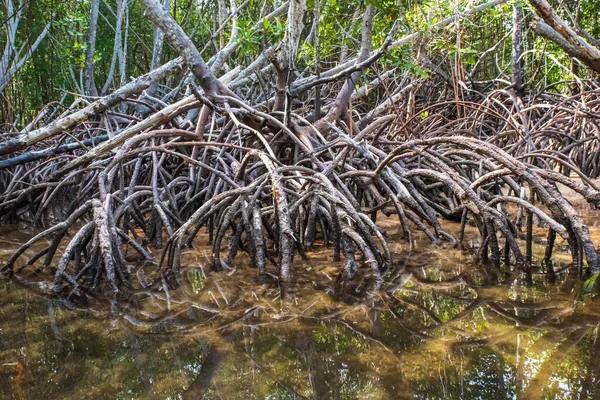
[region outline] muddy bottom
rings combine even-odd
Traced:
[[[44,295],[51,271],[38,272],[25,268],[17,280],[0,280],[0,399],[98,399],[198,399],[378,399],[421,398],[426,399],[591,398],[600,397],[600,304],[568,266],[570,255],[558,250],[553,260],[557,275],[549,275],[540,267],[529,276],[507,267],[497,270],[475,264],[472,251],[433,247],[420,237],[416,247],[420,250],[408,256],[395,219],[380,221],[388,232],[396,263],[379,289],[365,266],[351,283],[338,278],[344,264],[332,261],[331,251],[319,247],[309,254],[309,261],[295,260],[293,281],[285,289],[273,276],[260,281],[243,256],[237,257],[231,272],[211,272],[210,247],[200,246],[185,253],[182,273],[161,277],[154,266],[131,267],[136,289],[115,298],[101,298],[85,304],[73,297],[67,301]],[[0,265],[32,234],[17,227],[4,227],[0,239]],[[599,212],[585,210],[585,218],[597,246],[600,238]],[[535,246],[536,262],[543,257],[543,239]],[[478,247],[473,227],[468,245]]]

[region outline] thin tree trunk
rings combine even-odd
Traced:
[[[512,44],[511,62],[512,70],[512,83],[514,90],[518,96],[523,96],[524,75],[523,64],[521,59],[523,43],[523,35],[522,31],[523,19],[523,10],[521,6],[515,5],[513,7],[513,21]]]
[[[1,68],[3,73],[9,70],[14,53],[16,50],[15,44],[16,34],[20,21],[22,10],[22,3],[20,3],[19,7],[15,13],[13,1],[11,0],[6,0],[6,5],[8,21],[6,21],[7,37],[7,41],[5,46],[1,63]]]
[[[356,82],[358,81],[363,71],[357,71],[352,74],[338,94],[332,107],[325,117],[315,123],[315,127],[321,132],[328,130],[329,124],[343,116],[347,109],[350,98],[354,90]],[[356,62],[359,63],[367,59],[371,53],[372,45],[373,28],[372,24],[377,8],[373,5],[368,5],[364,15],[360,53]]]
[[[161,65],[161,61],[163,45],[164,41],[164,33],[156,25],[153,29],[154,31],[153,50],[151,64],[151,69],[153,70],[157,68]],[[164,0],[162,4],[167,13],[170,13],[171,0]],[[146,92],[150,95],[154,94],[158,85],[155,81],[151,86]]]
[[[113,80],[116,67],[117,61],[122,53],[122,29],[124,9],[126,4],[127,0],[117,0],[117,7],[114,42],[113,52],[110,66],[108,76],[106,80],[105,84],[102,89],[102,95],[106,94]],[[153,65],[152,70],[156,69]]]
[[[25,44],[17,51],[16,42],[16,35],[22,12],[24,6],[21,1],[19,8],[15,13],[13,4],[11,0],[7,0],[6,4],[7,12],[10,18],[6,22],[7,36],[7,40],[0,65],[0,93],[4,91],[16,73],[23,67],[40,45],[49,32],[54,14],[52,14],[51,20],[48,22],[43,30],[31,45]],[[25,47],[27,49],[21,58],[20,54]]]
[[[217,80],[210,68],[207,66],[199,52],[191,40],[177,23],[162,6],[157,0],[140,0],[145,8],[147,17],[159,28],[161,29],[169,41],[183,58],[187,65],[198,80],[200,85],[208,97],[218,96],[223,93],[227,93],[236,97],[227,87]]]
[[[285,106],[288,90],[287,90],[291,74],[295,67],[299,40],[304,26],[303,21],[304,15],[306,8],[306,0],[291,0],[289,4],[286,30],[282,45],[275,63],[277,74],[275,103],[273,107],[273,111],[282,111]]]
[[[320,71],[319,67],[320,61],[320,40],[319,36],[320,14],[320,0],[315,0],[314,12],[313,17],[314,25],[313,29],[314,35],[314,53],[315,51],[314,60],[314,72],[317,79],[321,78],[320,77]],[[321,98],[320,84],[315,87],[314,112],[315,116],[315,120],[320,120]]]
[[[89,96],[97,96],[98,94],[94,79],[94,59],[96,39],[100,0],[92,0],[89,24],[87,35],[87,44],[84,68],[85,84],[85,94]]]
[[[545,24],[540,21],[534,21],[533,28],[540,35],[555,42],[566,52],[571,56],[579,59],[591,69],[600,74],[600,50],[589,43],[576,33],[574,29],[567,25],[563,20],[559,18],[555,11],[546,0],[529,0]]]
[[[9,70],[5,72],[4,71],[0,72],[0,92],[3,92],[6,87],[10,82],[14,76],[25,64],[30,58],[37,49],[43,40],[47,36],[52,22],[48,22],[44,29],[22,57],[18,61],[17,59],[13,60],[13,64]],[[18,52],[15,57],[19,56]]]
[[[127,81],[126,70],[126,65],[128,44],[129,22],[129,15],[128,0],[122,0],[124,4],[125,24],[122,46],[119,52],[119,63],[120,85],[121,87],[126,85]]]
[[[224,0],[217,0],[218,10],[218,22],[219,26],[222,26],[227,17],[227,15],[226,4]],[[225,39],[224,32],[222,29],[219,33],[219,48],[222,49],[225,45]]]

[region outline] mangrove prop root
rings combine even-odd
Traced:
[[[260,276],[272,272],[284,280],[289,280],[300,259],[323,247],[338,261],[341,272],[350,280],[364,267],[381,283],[394,263],[394,254],[380,225],[379,211],[396,219],[410,252],[417,245],[415,238],[420,234],[434,245],[466,245],[466,227],[472,225],[480,232],[479,261],[527,267],[533,262],[532,245],[536,224],[548,228],[544,261],[549,269],[557,237],[564,239],[579,270],[585,263],[591,272],[600,272],[600,262],[587,228],[576,210],[560,191],[565,187],[596,208],[600,203],[600,191],[592,179],[600,176],[600,148],[597,125],[600,90],[594,89],[569,98],[546,95],[542,106],[526,96],[520,109],[504,91],[493,91],[460,101],[439,98],[434,102],[421,101],[413,115],[397,114],[387,98],[374,107],[354,106],[355,114],[335,111],[314,122],[302,108],[269,111],[268,95],[242,99],[244,93],[258,93],[259,87],[235,86],[215,94],[175,99],[154,114],[119,127],[110,138],[103,125],[88,121],[64,126],[72,140],[65,144],[53,136],[40,140],[23,154],[11,153],[0,159],[0,221],[59,221],[21,246],[1,270],[12,274],[35,264],[54,268],[53,290],[58,294],[80,287],[90,291],[102,287],[118,292],[129,283],[131,253],[140,256],[132,261],[155,260],[163,271],[178,270],[184,266],[184,248],[202,242],[211,244],[215,268],[230,270],[245,252]],[[444,218],[461,223],[456,237],[441,229]],[[15,269],[16,261],[44,240],[51,241]],[[337,82],[328,82],[330,92],[346,93]],[[293,100],[301,103],[310,96],[305,93]],[[415,88],[426,98],[427,86]],[[148,246],[163,249],[152,254]],[[395,102],[408,100],[395,96]]]

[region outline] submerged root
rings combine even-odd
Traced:
[[[54,235],[54,239],[49,247],[42,250],[37,254],[46,254],[48,259],[45,264],[44,268],[50,263],[68,230],[74,226],[76,221],[88,215],[92,220],[84,224],[76,232],[66,246],[56,265],[54,276],[53,289],[56,294],[61,294],[64,289],[64,283],[69,283],[74,290],[83,284],[92,291],[96,290],[101,281],[106,281],[114,293],[119,293],[119,285],[128,285],[129,275],[122,255],[120,235],[116,234],[116,228],[101,201],[97,199],[92,199],[87,202],[68,219],[64,222],[46,230],[37,235],[18,249],[2,270],[14,273],[14,265],[18,258],[32,245],[46,237]],[[137,245],[132,247],[137,250],[143,258],[148,258],[148,254],[141,246]],[[39,257],[36,255],[27,265],[33,264]]]

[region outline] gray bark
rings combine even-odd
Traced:
[[[522,96],[523,89],[524,75],[523,64],[521,59],[523,42],[523,34],[522,30],[523,20],[523,8],[514,4],[513,9],[513,21],[512,44],[511,60],[512,74],[512,84],[516,93]]]
[[[306,10],[306,0],[290,0],[289,5],[286,29],[280,50],[275,61],[275,67],[277,71],[277,80],[276,84],[277,88],[274,111],[280,111],[284,109],[290,73],[294,70],[296,62],[299,40],[304,26],[303,22],[304,14]]]
[[[182,67],[181,66],[182,60],[178,58],[166,64],[162,67],[158,69],[140,77],[117,90],[111,94],[96,101],[84,108],[74,113],[54,121],[43,127],[24,135],[6,141],[0,144],[0,156],[8,154],[12,152],[21,150],[29,146],[54,135],[69,129],[84,121],[88,120],[90,116],[98,115],[127,98],[140,93],[150,85],[154,81],[162,78]]]
[[[572,28],[559,18],[555,11],[546,0],[529,0],[531,4],[545,24],[545,26],[538,21],[534,21],[533,27],[536,32],[542,36],[557,43],[561,48],[571,56],[577,58],[595,72],[600,73],[600,50],[585,40]]]
[[[117,0],[117,8],[115,30],[114,44],[113,51],[110,68],[106,82],[102,89],[102,95],[106,94],[114,78],[115,69],[116,69],[117,60],[123,57],[122,40],[122,30],[124,10],[127,2],[127,0]],[[153,65],[152,70],[153,70],[159,67]]]
[[[21,17],[23,6],[22,2],[20,3],[18,8],[15,13],[14,5],[12,0],[6,0],[6,4],[7,14],[10,17],[6,23],[7,29],[7,40],[3,54],[1,65],[3,71],[8,70],[10,66],[13,55],[16,50],[15,44],[16,34]]]
[[[96,39],[100,0],[92,0],[91,7],[90,18],[86,41],[87,45],[85,56],[84,72],[85,80],[85,94],[89,96],[97,96],[98,94],[94,79],[94,59]]]
[[[229,92],[227,88],[219,82],[204,61],[198,50],[190,39],[183,30],[157,0],[140,0],[146,11],[146,15],[157,27],[161,29],[169,41],[183,58],[187,65],[198,80],[201,87],[209,98],[221,94],[222,91]]]
[[[569,42],[555,30],[541,19],[537,19],[531,22],[531,26],[535,33],[557,44],[564,51],[570,56],[578,59],[583,62],[586,58],[585,54],[581,52],[578,48],[574,46]]]
[[[151,67],[153,70],[157,68],[161,65],[161,61],[163,45],[164,41],[164,34],[156,25],[153,29],[154,33],[153,46],[153,51],[152,56]],[[168,14],[170,9],[171,0],[164,0],[162,5]],[[157,83],[153,83],[147,91],[148,94],[152,96],[157,88]]]
[[[334,104],[325,117],[316,123],[315,127],[321,132],[328,130],[329,124],[341,118],[347,109],[350,98],[359,79],[363,71],[355,71],[346,82],[336,97]],[[372,45],[373,28],[372,24],[377,8],[372,5],[368,5],[364,15],[361,44],[361,50],[356,62],[359,64],[368,59],[371,53]]]
[[[122,0],[124,4],[125,18],[125,26],[123,38],[123,44],[121,49],[119,53],[119,63],[120,85],[121,87],[125,85],[127,81],[126,70],[126,59],[128,43],[129,23],[129,15],[128,0]]]
[[[48,22],[43,30],[32,44],[23,44],[17,52],[16,37],[17,30],[22,15],[22,11],[24,6],[21,2],[17,11],[14,10],[14,6],[11,0],[7,0],[6,3],[7,14],[10,18],[6,21],[7,39],[0,64],[0,93],[4,91],[16,73],[23,67],[40,45],[49,32],[51,25],[51,21]],[[21,53],[23,49],[27,49],[22,56]],[[53,13],[51,19],[55,18]]]

